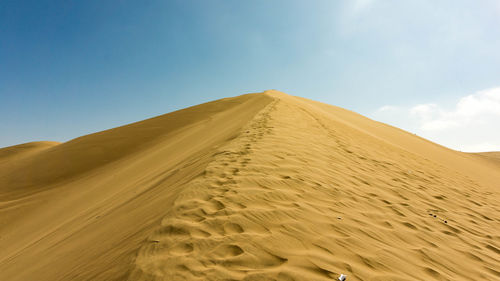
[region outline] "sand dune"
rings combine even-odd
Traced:
[[[475,153],[475,155],[480,157],[484,159],[489,161],[494,164],[500,166],[500,152],[485,152],[483,153]]]
[[[342,272],[351,280],[500,280],[500,210],[498,153],[472,154],[453,151],[401,130],[369,119],[348,110],[273,91],[211,102],[111,130],[81,137],[65,143],[29,144],[0,149],[0,280],[334,280]]]
[[[30,155],[34,153],[39,152],[56,145],[60,143],[57,142],[41,141],[39,142],[32,142],[8,147],[0,149],[0,165],[8,162],[12,162],[17,160],[20,158]]]

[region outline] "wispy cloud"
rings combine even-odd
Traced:
[[[376,111],[381,112],[390,112],[398,109],[398,107],[389,105],[386,105],[381,107]]]
[[[500,150],[500,87],[480,91],[460,98],[452,108],[447,110],[442,106],[436,103],[419,104],[409,107],[387,105],[380,108],[373,114],[373,117],[387,123],[395,125],[409,131],[414,132],[437,142],[455,149],[466,151],[479,151]]]

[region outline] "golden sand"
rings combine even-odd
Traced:
[[[498,153],[471,154],[451,150],[396,128],[369,119],[347,110],[274,91],[266,91],[207,103],[121,127],[81,137],[62,144],[46,142],[26,144],[0,149],[0,280],[335,280],[343,272],[351,280],[500,280],[500,157]]]

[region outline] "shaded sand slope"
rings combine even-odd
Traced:
[[[4,196],[6,191],[13,197],[27,194],[47,185],[70,179],[105,165],[149,147],[168,138],[168,142],[175,141],[177,131],[192,126],[203,126],[203,122],[208,122],[217,114],[228,110],[244,102],[248,102],[252,97],[247,95],[237,98],[229,98],[196,106],[132,124],[85,136],[80,137],[37,154],[32,157],[8,163],[0,167],[5,171],[0,178],[4,184],[0,186],[0,190]],[[2,149],[7,151],[14,150],[16,146]],[[29,145],[24,143],[21,147]]]
[[[42,151],[18,162],[7,162],[0,170],[0,280],[122,280],[133,262],[135,253],[154,225],[165,215],[183,184],[200,174],[213,155],[215,149],[236,136],[242,126],[272,99],[264,95],[247,95],[205,104],[126,126],[82,137]]]
[[[3,148],[0,149],[0,165],[4,164],[8,165],[8,162],[12,163],[19,160],[19,159],[33,154],[39,152],[56,145],[60,143],[57,142],[41,141],[39,142],[33,142],[21,144]]]
[[[500,199],[499,194],[500,170],[494,162],[481,156],[453,151],[393,127],[367,119],[350,111],[273,91],[267,91],[263,94],[239,97],[208,121],[194,123],[155,141],[145,138],[150,143],[97,168],[83,169],[83,175],[66,174],[62,180],[44,179],[48,186],[32,187],[21,181],[22,193],[15,193],[11,178],[6,189],[11,201],[4,201],[3,218],[11,220],[0,228],[0,247],[8,250],[0,252],[0,280],[301,280],[332,280],[341,273],[348,274],[348,280],[471,280],[500,280]]]

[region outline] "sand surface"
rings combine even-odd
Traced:
[[[65,143],[37,142],[0,149],[0,280],[334,280],[343,272],[351,280],[500,280],[500,157],[498,153],[469,154],[451,150],[396,128],[369,119],[350,111],[271,90],[207,103],[121,127],[81,137]]]

